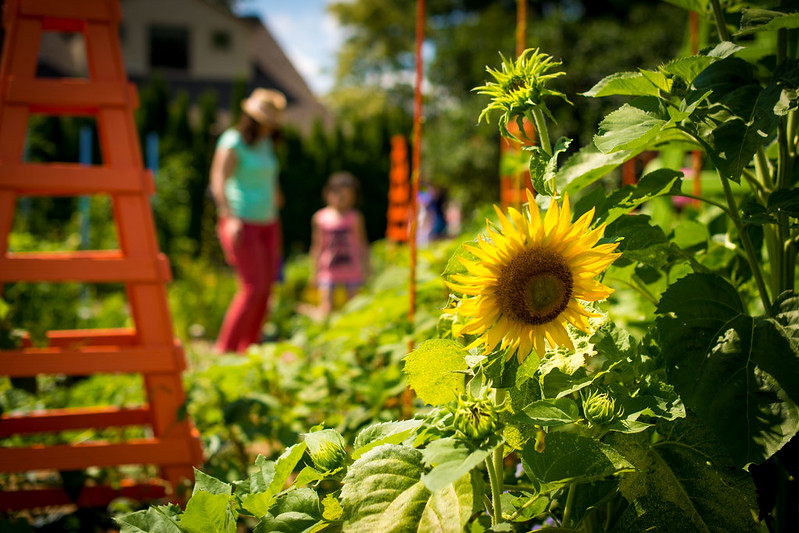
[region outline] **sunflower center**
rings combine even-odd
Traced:
[[[534,247],[526,249],[509,262],[501,272],[498,281],[498,293],[501,310],[515,320],[531,325],[545,324],[555,319],[567,307],[573,291],[573,279],[570,268],[563,257],[558,253],[543,247]]]

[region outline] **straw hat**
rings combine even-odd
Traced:
[[[255,120],[262,124],[272,126],[279,126],[283,121],[283,112],[286,107],[286,97],[280,92],[276,90],[260,88],[256,88],[247,99],[243,100],[241,105],[243,110]]]

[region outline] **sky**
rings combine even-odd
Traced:
[[[331,0],[238,0],[235,10],[238,15],[256,15],[260,18],[316,95],[323,96],[332,86],[334,74],[336,52],[343,39],[343,34],[334,17],[326,11],[326,6]]]

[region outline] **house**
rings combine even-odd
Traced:
[[[172,91],[185,90],[193,101],[211,88],[217,92],[220,108],[227,112],[239,84],[247,86],[239,95],[244,97],[257,86],[279,89],[287,96],[287,122],[303,133],[308,133],[317,119],[329,126],[332,117],[318,100],[267,29],[257,17],[238,17],[226,8],[208,0],[120,0],[122,19],[120,34],[122,50],[129,78],[138,85],[144,84],[156,74],[162,76]],[[85,75],[86,63],[82,40],[69,35],[46,33],[41,45],[39,71],[44,75]]]

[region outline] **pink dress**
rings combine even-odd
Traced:
[[[329,285],[336,284],[359,285],[363,283],[364,275],[362,268],[364,251],[356,233],[356,225],[358,221],[358,213],[355,209],[342,214],[330,207],[326,207],[314,213],[314,221],[321,233],[321,246],[317,270],[317,283]]]

